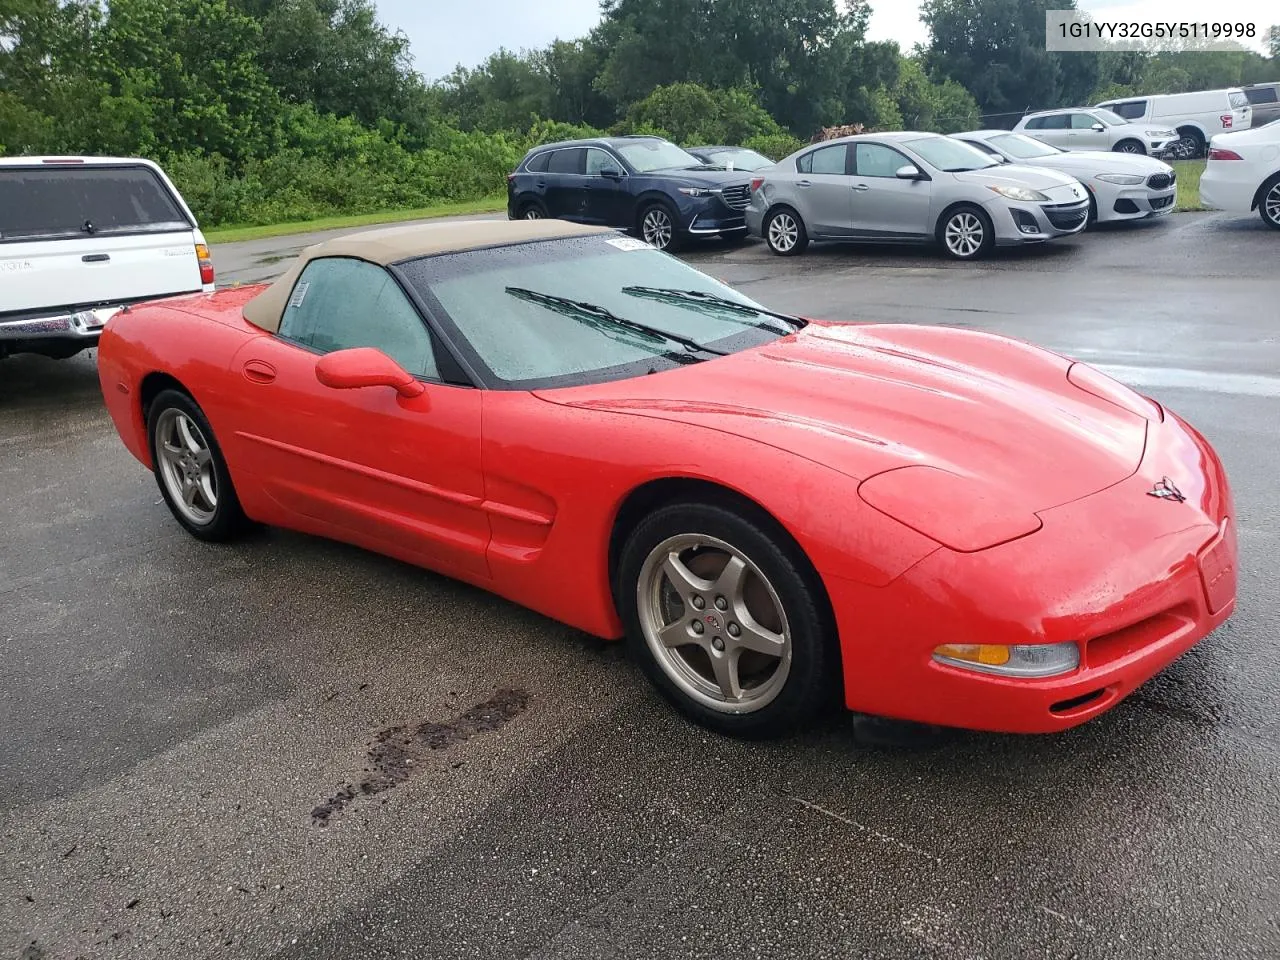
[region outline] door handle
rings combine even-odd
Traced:
[[[110,261],[110,255],[103,253],[96,254],[86,254],[81,257],[82,262],[88,263],[99,262],[106,262]]]
[[[866,191],[870,189],[868,185],[864,184],[857,184],[852,187],[853,190],[858,191]]]
[[[812,184],[812,182],[808,180],[802,180],[797,182],[796,186],[801,187],[810,187]]]
[[[271,383],[276,377],[276,370],[272,365],[264,361],[251,359],[245,362],[242,369],[244,376],[253,383]]]
[[[536,187],[540,189],[545,189],[547,185],[545,181],[536,181]]]

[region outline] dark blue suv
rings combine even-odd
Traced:
[[[735,242],[747,237],[744,211],[750,200],[750,179],[742,172],[709,167],[673,143],[657,137],[629,136],[553,143],[533,148],[508,178],[508,215],[510,219],[554,218],[627,228],[658,249],[675,249],[687,237],[717,235]]]

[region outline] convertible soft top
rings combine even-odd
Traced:
[[[277,332],[288,299],[298,276],[311,260],[326,257],[352,257],[383,266],[419,257],[451,253],[487,247],[566,237],[616,233],[610,228],[572,223],[551,219],[534,220],[468,220],[390,227],[340,236],[303,249],[290,268],[243,308],[243,319],[269,332]]]

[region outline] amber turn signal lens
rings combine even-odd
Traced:
[[[935,656],[956,660],[986,665],[995,666],[1006,664],[1010,658],[1010,647],[1003,645],[969,644],[947,644],[935,648]]]

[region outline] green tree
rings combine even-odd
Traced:
[[[643,100],[632,106],[621,129],[627,131],[663,131],[675,141],[686,145],[707,144],[740,144],[754,137],[773,137],[786,133],[762,107],[748,90],[713,91],[692,83],[680,83],[656,88]]]

